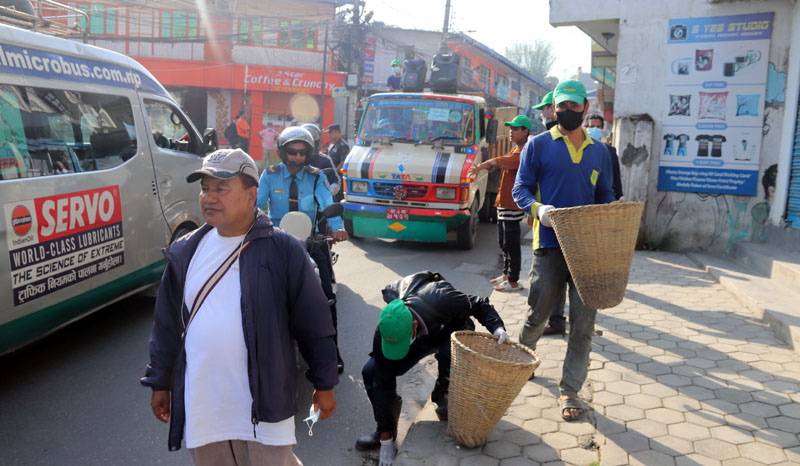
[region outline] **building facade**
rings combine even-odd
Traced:
[[[798,119],[798,92],[800,88],[800,4],[787,0],[755,0],[734,2],[717,0],[679,0],[649,3],[645,10],[637,0],[573,0],[566,2],[550,0],[550,22],[555,26],[575,25],[594,39],[592,76],[599,82],[598,96],[607,116],[614,117],[614,141],[620,153],[626,198],[646,202],[641,243],[650,247],[677,250],[702,249],[728,251],[735,241],[767,241],[771,231],[800,229],[800,145]]]

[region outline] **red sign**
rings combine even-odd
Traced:
[[[34,199],[37,214],[39,241],[43,242],[122,221],[122,210],[119,189],[116,185],[101,188]]]
[[[19,205],[14,208],[12,212],[11,219],[12,227],[15,233],[19,236],[23,236],[27,234],[31,227],[32,223],[32,218],[28,209],[24,205]]]
[[[386,216],[387,220],[409,220],[409,209],[405,208],[386,208]]]
[[[293,93],[302,92],[313,94],[319,94],[322,86],[322,73],[318,71],[311,71],[272,67],[256,66],[245,67],[239,64],[234,71],[234,82],[238,81],[249,90],[258,91],[289,92]],[[344,73],[334,72],[326,72],[325,81],[325,95],[331,95],[333,88],[344,86]]]
[[[363,75],[362,76],[362,82],[365,83],[373,83],[374,80],[372,79],[374,78],[372,74],[365,74]]]

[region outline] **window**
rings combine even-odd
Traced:
[[[461,55],[462,65],[463,66],[467,68],[471,69],[471,58],[465,55]]]
[[[317,49],[317,28],[307,28],[303,27],[301,22],[296,20],[289,21],[280,21],[280,31],[278,35],[278,46],[287,47],[297,49]]]
[[[100,4],[78,4],[78,8],[89,15],[89,22],[88,29],[90,34],[97,35],[117,35],[116,23],[117,19],[117,8]],[[86,18],[80,16],[79,23],[81,29],[87,29]]]
[[[261,44],[263,41],[263,31],[261,19],[257,18],[253,18],[249,19],[239,19],[239,43],[252,43]]]
[[[395,141],[400,140],[404,142],[425,143],[440,141],[444,144],[471,144],[474,138],[475,122],[474,118],[475,110],[473,105],[461,102],[427,99],[423,100],[409,99],[372,99],[362,120],[359,137],[366,139],[388,138]]]
[[[181,113],[169,104],[163,102],[151,100],[145,100],[145,108],[149,120],[153,141],[160,148],[178,151],[188,152],[201,155],[197,148],[201,145],[200,141],[196,141],[193,132],[187,128],[191,126],[186,124],[185,120]]]
[[[488,84],[491,80],[491,69],[490,69],[484,65],[480,65],[478,68],[479,78],[481,83]]]
[[[0,180],[43,176],[108,169],[119,165],[137,154],[136,130],[130,101],[125,97],[81,92],[7,85],[0,85]]]

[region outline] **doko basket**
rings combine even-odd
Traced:
[[[535,370],[541,364],[541,360],[531,349],[516,343],[497,344],[497,337],[488,334],[469,331],[460,331],[452,334],[451,338],[452,356],[448,403],[448,416],[447,435],[469,447],[474,447],[485,444],[496,425]]]
[[[622,302],[627,285],[644,205],[640,202],[590,205],[570,208],[554,209],[548,212],[572,278],[585,305],[591,309],[604,309],[613,307]]]

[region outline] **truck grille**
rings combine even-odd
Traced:
[[[402,184],[402,185],[406,192],[406,199],[421,198],[425,197],[428,191],[428,186],[415,184]],[[376,182],[373,186],[374,191],[377,195],[391,198],[395,198],[394,191],[395,188],[401,184],[393,183]]]

